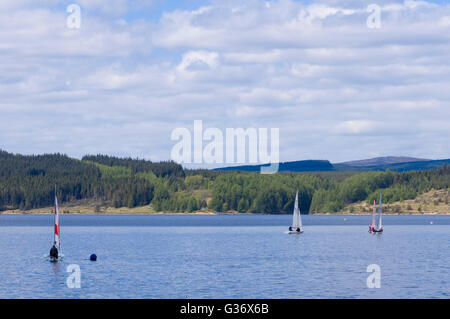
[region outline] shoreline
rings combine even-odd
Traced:
[[[137,215],[150,215],[148,216],[155,215],[220,215],[225,213],[201,212],[186,213],[168,212],[151,212],[153,213],[145,212],[74,212],[68,213],[60,212],[60,215],[66,215],[64,216],[73,215],[130,215],[128,216]],[[33,212],[28,212],[22,211],[18,212],[14,211],[4,211],[0,213],[0,215],[52,215],[55,213]],[[238,215],[237,213],[232,215]]]
[[[61,215],[153,215],[241,215],[292,215],[292,212],[282,213],[241,213],[235,210],[229,210],[225,212],[219,212],[209,208],[204,208],[196,211],[190,212],[157,211],[152,204],[132,208],[126,207],[112,207],[110,203],[86,199],[84,200],[70,201],[66,202],[61,206],[59,211]],[[384,204],[382,205],[383,215],[403,215],[408,216],[415,215],[427,216],[450,215],[450,194],[448,190],[432,190],[413,199]],[[367,216],[372,216],[373,206],[364,201],[353,203],[341,208],[338,212],[323,211],[313,212],[303,215],[329,215],[352,216],[362,215]],[[54,214],[54,207],[50,206],[26,210],[22,209],[15,209],[10,206],[5,206],[3,211],[0,211],[0,215],[50,215]]]
[[[95,212],[73,212],[67,213],[61,212],[60,214],[65,216],[72,215],[78,215],[76,216],[87,215],[105,216],[118,215],[128,216],[139,215],[146,216],[163,215],[184,216],[182,215],[201,216],[238,215],[284,215],[289,216],[293,214],[289,213],[274,213],[270,214],[266,213],[249,213],[227,212],[215,212],[201,211],[189,213],[187,212],[128,212],[124,211],[120,212]],[[424,213],[383,213],[384,216],[435,216],[440,215],[445,216],[449,216],[450,212],[428,212]],[[373,213],[362,212],[358,213],[340,212],[334,213],[325,212],[323,213],[302,214],[303,216],[307,215],[330,216],[369,216]],[[53,213],[47,212],[31,212],[11,210],[12,211],[6,211],[0,212],[0,215],[53,215]]]

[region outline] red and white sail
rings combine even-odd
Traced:
[[[54,228],[54,242],[55,246],[58,248],[58,252],[60,249],[60,225],[59,212],[59,208],[56,193],[55,194],[55,205]]]

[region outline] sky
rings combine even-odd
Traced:
[[[104,154],[168,161],[175,142],[170,135],[177,128],[193,129],[194,120],[202,120],[205,128],[277,128],[280,133],[280,161],[326,159],[335,162],[391,155],[439,159],[450,157],[450,1],[343,0],[311,1],[240,1],[83,0],[73,1],[43,0],[1,0],[0,5],[0,149],[21,154],[63,153],[79,159],[86,154]],[[72,4],[80,5],[81,28],[69,28],[67,7]],[[366,10],[371,3],[381,7],[380,28],[368,28],[367,21],[371,13]]]

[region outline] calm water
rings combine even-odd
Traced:
[[[384,216],[385,234],[372,236],[367,232],[370,216],[302,216],[306,231],[300,235],[288,235],[284,233],[291,220],[291,216],[264,215],[176,216],[62,216],[62,250],[65,257],[64,261],[56,264],[46,261],[43,256],[48,253],[52,239],[52,216],[14,216],[0,215],[0,298],[450,298],[450,216]],[[367,267],[370,263],[381,266],[381,289],[370,289],[366,287]],[[71,263],[81,267],[81,289],[69,289],[65,283],[69,275],[66,270]],[[98,262],[90,262],[87,257],[94,252],[99,256]]]

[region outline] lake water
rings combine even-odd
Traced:
[[[44,259],[52,243],[52,216],[13,215],[0,215],[0,298],[450,298],[450,216],[384,216],[384,234],[371,236],[367,231],[371,216],[302,216],[305,232],[300,235],[285,235],[292,217],[288,215],[242,215],[190,216],[182,215],[132,216],[62,215],[62,249],[65,259],[58,263],[50,263]],[[381,288],[368,289],[366,282],[368,276],[367,267],[371,264],[379,264],[381,272]],[[68,276],[67,267],[72,264],[79,265],[81,272],[81,289],[69,289],[66,283]],[[88,261],[90,253],[98,254],[98,262]]]

